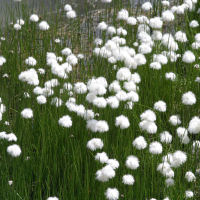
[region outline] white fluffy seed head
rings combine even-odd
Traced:
[[[145,149],[147,147],[147,143],[144,138],[143,136],[140,136],[136,138],[133,142],[134,143],[132,143],[135,148],[140,149],[138,150]]]
[[[129,157],[128,155],[126,162],[126,166],[131,169],[137,169],[139,166],[139,162],[138,158],[132,155],[130,155]]]
[[[129,127],[130,125],[128,118],[123,115],[116,117],[115,124],[115,126],[119,127],[118,126],[122,129],[125,129]]]
[[[128,174],[126,176],[125,174],[122,178],[122,183],[124,183],[126,185],[133,185],[135,181],[132,175]]]

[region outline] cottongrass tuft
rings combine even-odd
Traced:
[[[119,167],[119,162],[115,159],[108,159],[106,163],[112,167],[114,169],[120,168]]]
[[[165,180],[166,186],[169,187],[174,185],[174,180],[171,178],[169,178]]]
[[[153,154],[161,154],[162,152],[162,147],[161,143],[160,143],[156,141],[154,142],[152,142],[149,146],[149,152]]]
[[[107,162],[109,158],[108,157],[106,153],[104,152],[100,153],[97,153],[95,157],[95,160],[97,160],[103,164]]]
[[[115,188],[108,188],[105,193],[106,199],[111,200],[115,200],[119,199],[119,191]]]
[[[194,194],[192,191],[188,190],[184,192],[186,193],[185,194],[186,198],[191,198],[195,195]]]
[[[20,156],[21,152],[22,152],[20,147],[19,146],[19,145],[14,144],[7,147],[7,149],[8,155],[9,153],[12,157],[16,157]]]
[[[200,133],[200,118],[196,116],[194,117],[193,117],[189,123],[188,131],[192,134],[196,134]]]
[[[40,30],[45,31],[49,29],[50,27],[46,21],[42,21],[41,23],[40,21],[39,28]]]
[[[122,178],[122,183],[124,183],[126,185],[133,185],[135,181],[132,175],[128,174],[126,176],[125,174]]]
[[[67,128],[72,126],[72,121],[70,116],[66,115],[67,116],[64,116],[58,120],[59,125],[63,126],[61,127],[66,127]]]
[[[170,124],[174,126],[176,126],[180,124],[181,124],[180,116],[176,115],[172,115],[169,120]]]
[[[132,155],[130,155],[129,157],[128,155],[126,162],[126,166],[131,169],[137,169],[139,166],[139,159],[136,157]]]
[[[182,95],[182,103],[186,105],[192,105],[196,103],[196,99],[195,94],[190,91]]]
[[[132,143],[135,148],[140,149],[138,150],[145,149],[147,147],[147,143],[144,138],[143,136],[140,136],[136,138],[133,142],[134,143]]]
[[[123,115],[116,117],[115,124],[115,126],[119,127],[118,126],[122,129],[125,129],[129,127],[130,125],[128,118]]]
[[[48,197],[47,200],[60,200],[56,197]]]
[[[30,108],[26,108],[21,112],[21,116],[24,118],[28,119],[33,117],[33,112]]]
[[[166,112],[166,107],[167,107],[165,102],[161,101],[159,101],[154,104],[154,109],[161,112]]]
[[[190,171],[189,171],[187,172],[186,172],[185,177],[189,183],[190,182],[196,181],[196,178],[194,174]]]

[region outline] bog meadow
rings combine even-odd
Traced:
[[[199,155],[200,143],[200,50],[200,4],[198,0],[159,1],[137,2],[121,0],[83,0],[82,2],[56,1],[54,8],[46,9],[42,1],[38,2],[33,1],[31,7],[27,0],[13,0],[11,4],[1,1],[0,10],[5,20],[0,19],[0,172],[0,199],[9,200],[115,200],[119,199],[130,200],[169,200],[200,199],[200,159]]]

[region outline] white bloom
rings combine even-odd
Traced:
[[[138,22],[144,24],[142,23],[146,24],[149,24],[149,20],[148,17],[144,16],[145,15],[141,15],[137,17]]]
[[[191,198],[195,195],[194,194],[192,191],[188,190],[186,191],[185,192],[186,198]]]
[[[129,79],[135,83],[140,83],[141,81],[141,79],[139,74],[135,72],[134,74],[131,74],[131,79]]]
[[[8,154],[9,154],[13,157],[18,157],[21,153],[21,147],[20,149],[19,145],[14,144],[7,147],[7,149]]]
[[[157,30],[154,30],[152,35],[151,36],[152,39],[158,41],[162,39],[162,32]]]
[[[119,101],[117,97],[115,96],[111,96],[106,99],[107,103],[110,107],[114,109],[119,107]]]
[[[150,68],[158,70],[161,69],[161,64],[158,62],[153,62],[150,64]]]
[[[190,182],[196,181],[196,178],[194,174],[190,171],[189,171],[187,172],[186,172],[185,177],[189,183]]]
[[[132,91],[128,93],[127,94],[127,99],[133,102],[138,102],[139,100],[139,96],[136,92]]]
[[[138,66],[146,64],[146,59],[144,55],[142,54],[136,54],[134,57],[134,59],[136,62]]]
[[[21,116],[24,118],[29,119],[27,118],[32,118],[33,116],[33,112],[30,108],[26,108],[21,112]]]
[[[195,28],[199,26],[199,25],[198,21],[194,20],[192,21],[191,21],[189,25],[191,28]]]
[[[106,153],[104,152],[100,153],[97,153],[95,157],[95,160],[97,160],[101,162],[102,164],[107,162],[108,161],[108,157]]]
[[[140,149],[138,150],[145,149],[147,147],[147,143],[144,138],[143,136],[140,136],[136,138],[133,142],[134,143],[132,143],[135,148]]]
[[[86,100],[90,103],[92,103],[93,102],[95,98],[97,98],[96,94],[94,93],[88,93],[86,96]]]
[[[87,148],[88,148],[93,151],[95,151],[97,149],[102,149],[104,145],[102,140],[98,138],[95,138],[91,139],[91,140],[87,142]]]
[[[119,81],[116,80],[112,82],[109,86],[109,91],[111,92],[115,92],[116,93],[121,90],[121,85],[120,87]]]
[[[119,191],[115,188],[108,188],[105,193],[106,199],[111,200],[115,200],[119,199]]]
[[[151,134],[155,134],[157,131],[157,127],[155,123],[151,121],[143,120],[143,121],[139,123],[139,127],[144,131],[146,131]]]
[[[116,34],[116,28],[113,26],[109,26],[107,29],[107,34],[114,35],[112,34]]]
[[[175,185],[174,184],[174,180],[171,178],[169,178],[165,180],[165,182],[167,186],[167,187]]]
[[[23,19],[18,19],[16,23],[20,25],[24,25],[24,23],[25,23]]]
[[[40,74],[45,74],[45,70],[43,68],[39,68],[38,71]]]
[[[152,4],[149,2],[144,2],[146,3],[142,4],[142,9],[145,11],[150,11],[148,10],[152,9]]]
[[[189,123],[188,131],[192,134],[196,134],[200,133],[200,118],[196,116],[194,117],[193,117]]]
[[[167,162],[162,162],[164,163],[160,163],[157,168],[157,172],[158,171],[164,175],[165,176],[169,171],[170,173],[171,167],[170,169],[170,164]]]
[[[38,15],[34,14],[33,13],[30,17],[30,21],[34,22],[38,22],[39,20],[39,19]]]
[[[56,197],[48,197],[47,200],[60,200]]]
[[[172,135],[167,131],[163,131],[165,132],[160,133],[160,138],[161,142],[170,143],[171,143],[172,139]]]
[[[188,135],[188,133],[187,129],[186,129],[183,127],[179,127],[179,129],[178,127],[176,131],[179,138],[183,138],[183,137]]]
[[[102,173],[102,170],[98,170],[96,173],[96,179],[99,181],[104,182],[108,182],[109,180],[109,178],[105,175]]]
[[[19,31],[21,28],[21,24],[20,26],[17,22],[17,24],[13,24],[15,25],[13,26],[16,31]]]
[[[67,4],[64,6],[64,11],[66,11],[67,12],[72,10],[72,9],[71,5]]]
[[[17,141],[17,138],[15,134],[13,133],[9,133],[11,134],[7,134],[5,137],[6,140],[9,141]]]
[[[52,105],[56,105],[56,107],[58,107],[62,106],[63,102],[60,98],[55,97],[55,98],[52,99],[51,104]]]
[[[167,107],[165,102],[161,101],[159,101],[154,104],[154,109],[159,111],[162,112],[166,112],[166,107]]]
[[[138,52],[143,54],[147,54],[151,53],[152,49],[149,45],[149,44],[142,43],[138,48]]]
[[[182,103],[186,105],[192,105],[196,103],[196,99],[195,94],[190,91],[182,95]]]
[[[164,6],[170,6],[170,2],[166,0],[162,0],[164,1],[161,1],[161,4]]]
[[[62,55],[68,55],[72,53],[71,49],[70,48],[66,48],[61,51]]]
[[[6,112],[6,106],[4,104],[0,104],[0,113],[2,113]]]
[[[195,61],[195,55],[192,53],[194,52],[192,52],[188,50],[189,51],[187,51],[183,54],[182,61],[187,63],[191,63]]]
[[[78,94],[83,94],[87,92],[87,86],[82,82],[78,82],[74,84],[74,91]]]
[[[66,60],[66,63],[67,61],[70,65],[74,66],[78,63],[78,59],[77,58],[74,54],[70,54],[70,56],[69,54]]]
[[[66,16],[69,20],[70,19],[76,18],[76,12],[74,10],[70,10],[72,11],[68,11],[66,14]]]
[[[94,118],[94,112],[93,111],[88,109],[89,110],[85,110],[84,115],[85,116],[83,116],[85,120],[89,120]]]
[[[121,27],[120,26],[117,30],[117,35],[121,35],[126,36],[127,35],[127,31]]]
[[[175,38],[176,40],[183,43],[183,42],[187,42],[187,38],[186,33],[182,32],[183,31],[178,31],[177,33],[176,31]]]
[[[128,17],[127,22],[127,24],[134,25],[138,24],[137,23],[137,19],[134,17]]]
[[[128,118],[123,115],[116,117],[115,124],[115,126],[119,127],[118,126],[122,129],[125,129],[129,127],[130,125]]]
[[[117,71],[116,78],[121,81],[128,80],[130,79],[131,75],[131,73],[129,69],[124,67],[122,68],[121,68]]]
[[[117,169],[119,166],[119,162],[115,159],[108,159],[106,163],[112,167],[113,169]]]
[[[168,178],[174,178],[174,172],[175,171],[171,170],[165,174],[165,177]]]
[[[43,95],[41,95],[37,97],[37,100],[38,104],[45,104],[46,102],[47,101],[45,96]]]
[[[127,185],[133,185],[135,181],[132,175],[128,174],[126,176],[125,174],[122,178],[122,183],[123,183]]]
[[[175,17],[174,16],[173,12],[169,11],[171,10],[167,10],[163,12],[162,13],[162,20],[165,21],[169,22],[173,21]]]
[[[107,104],[106,99],[103,97],[96,97],[93,101],[92,103],[94,103],[92,104],[100,108],[105,108]]]
[[[40,21],[39,28],[39,29],[44,31],[49,29],[50,27],[46,21],[42,21],[41,23]]]
[[[179,116],[177,115],[172,115],[169,120],[170,124],[174,125],[175,126],[181,124],[181,121]]]
[[[110,179],[114,177],[115,177],[115,172],[112,167],[112,166],[108,164],[109,165],[107,165],[101,169],[102,173]]]
[[[97,131],[101,133],[106,132],[109,130],[108,123],[106,121],[100,120],[99,122],[98,120],[96,124],[95,124]]]
[[[156,120],[156,116],[154,112],[151,110],[146,110],[145,112],[140,115],[141,120],[145,120],[154,122]]]
[[[26,64],[30,66],[34,66],[38,63],[37,62],[33,57],[28,57],[25,61]]]
[[[162,147],[161,143],[160,143],[156,141],[154,142],[152,142],[149,146],[149,152],[153,154],[161,154],[162,152]]]
[[[158,29],[162,28],[163,23],[160,17],[153,17],[155,18],[151,18],[149,24],[151,28]]]
[[[167,64],[168,60],[167,57],[161,54],[153,54],[153,62],[159,62],[161,64]]]
[[[138,158],[132,155],[130,155],[129,157],[128,155],[126,162],[126,166],[131,169],[137,169],[139,166],[139,162]]]
[[[67,128],[72,126],[72,121],[70,116],[66,115],[67,116],[64,116],[58,120],[59,125],[63,126],[61,127],[66,127]]]
[[[174,81],[176,77],[175,73],[171,72],[167,73],[165,73],[165,77],[166,79],[170,79],[170,80]]]
[[[129,82],[124,82],[123,87],[125,89],[129,92],[134,91],[135,93],[138,89],[138,88],[134,82],[132,81],[127,81]]]
[[[122,10],[118,12],[118,14],[117,18],[120,20],[127,20],[129,16],[129,15],[128,11],[124,9],[122,9]]]
[[[101,30],[106,30],[108,26],[103,20],[101,23],[99,23],[97,28]]]
[[[179,150],[177,150],[174,154],[173,152],[173,157],[171,163],[171,167],[175,167],[176,168],[180,166],[182,164],[186,162],[187,158],[187,157],[186,153]]]

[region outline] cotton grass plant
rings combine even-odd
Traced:
[[[7,18],[6,25],[0,29],[0,69],[1,80],[0,119],[1,160],[0,164],[1,174],[1,186],[0,195],[1,199],[46,199],[50,200],[65,199],[103,199],[116,200],[121,198],[130,199],[199,199],[199,182],[200,114],[199,79],[200,75],[199,66],[199,19],[198,14],[200,6],[199,2],[187,0],[176,2],[161,1],[152,3],[148,2],[132,8],[127,2],[103,0],[91,5],[100,11],[91,12],[91,6],[88,2],[84,1],[84,21],[80,16],[80,4],[77,8],[72,4],[68,3],[55,5],[58,12],[48,14],[42,3],[40,9],[36,12],[28,9],[26,1],[18,1],[11,3],[14,7],[14,14],[6,6],[6,13],[10,15],[11,24]]]

